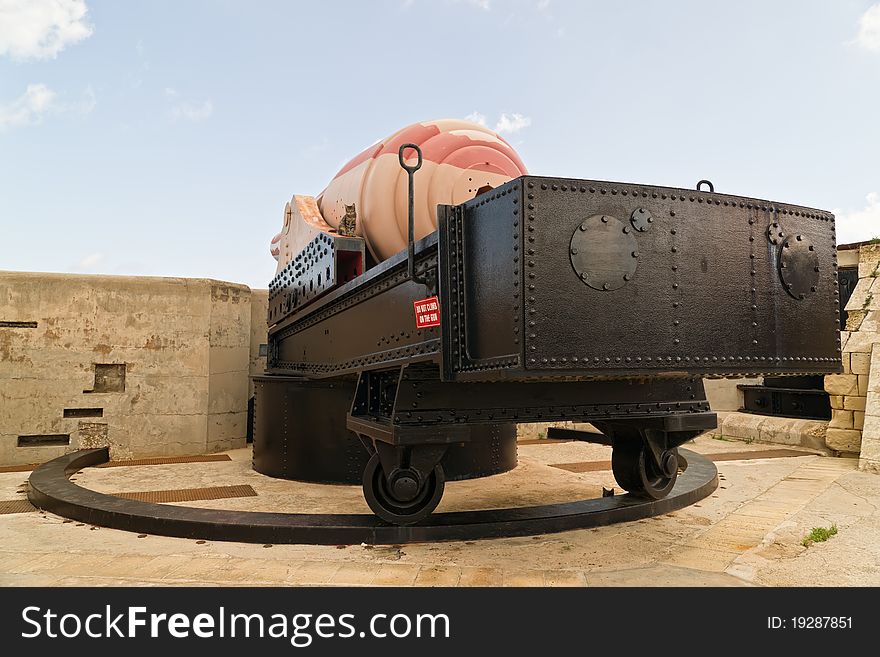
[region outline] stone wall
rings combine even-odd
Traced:
[[[706,398],[713,412],[734,412],[740,410],[743,405],[743,393],[737,386],[744,385],[759,385],[763,383],[763,377],[756,378],[722,379],[703,379]]]
[[[259,345],[265,343],[265,291],[253,292],[245,286],[204,279],[193,279],[0,272],[0,465],[40,462],[82,447],[110,446],[112,459],[213,452],[245,445],[249,373],[263,370],[266,360],[259,357]]]
[[[843,373],[825,377],[825,389],[830,395],[832,414],[826,438],[828,447],[841,452],[861,453],[861,468],[880,471],[880,244],[865,244],[859,248],[859,281],[846,307],[848,315],[846,329],[841,334]]]

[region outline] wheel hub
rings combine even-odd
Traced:
[[[661,456],[661,467],[663,472],[667,477],[671,477],[677,473],[678,467],[678,460],[675,453],[670,450],[666,450]]]
[[[408,502],[413,500],[418,495],[420,488],[418,477],[416,474],[410,471],[403,471],[395,475],[392,480],[390,487],[391,492],[400,502]]]

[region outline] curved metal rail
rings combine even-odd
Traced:
[[[710,495],[718,486],[717,469],[711,461],[689,450],[680,450],[689,467],[679,476],[671,495],[661,500],[645,500],[628,494],[547,505],[475,511],[438,513],[431,516],[425,524],[403,527],[390,525],[369,514],[314,514],[253,512],[173,506],[125,499],[83,488],[69,481],[69,476],[80,470],[109,461],[108,448],[79,451],[57,458],[38,467],[30,476],[28,498],[38,508],[81,522],[128,531],[194,539],[283,544],[397,544],[438,541],[467,540],[544,534],[637,520],[667,513],[686,507]]]

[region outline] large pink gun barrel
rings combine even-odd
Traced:
[[[398,162],[398,149],[404,143],[414,143],[422,149],[424,164],[415,177],[414,204],[415,239],[419,239],[437,229],[436,210],[439,203],[457,205],[479,194],[527,173],[524,164],[511,146],[495,132],[479,124],[457,119],[443,119],[413,124],[369,147],[343,166],[313,204],[307,202],[308,197],[295,197],[285,210],[285,229],[272,240],[272,253],[279,261],[279,272],[299,250],[295,244],[284,245],[292,207],[300,211],[311,225],[325,224],[325,232],[363,236],[375,261],[380,262],[407,247],[407,175]]]

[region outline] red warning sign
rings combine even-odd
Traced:
[[[437,295],[428,298],[414,302],[414,309],[416,321],[416,328],[418,329],[436,326],[440,325],[439,303]]]

